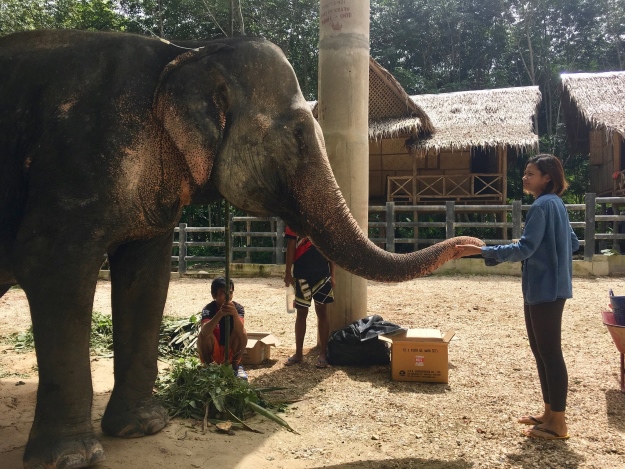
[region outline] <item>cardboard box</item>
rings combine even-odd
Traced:
[[[279,345],[279,340],[269,332],[247,332],[248,340],[247,345],[242,358],[242,364],[247,365],[253,365],[260,364],[270,358],[270,353],[271,347]]]
[[[385,340],[391,344],[391,379],[397,381],[412,381],[448,383],[448,348],[449,342],[456,333],[450,329],[444,336],[438,329],[408,329],[393,335],[379,336],[380,340]]]

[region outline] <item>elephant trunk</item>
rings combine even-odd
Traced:
[[[308,236],[316,247],[330,260],[342,268],[356,275],[372,280],[387,282],[399,282],[427,275],[454,257],[456,244],[464,244],[485,245],[480,239],[465,236],[452,238],[412,253],[398,254],[388,252],[373,244],[363,232],[350,212],[329,167],[317,170],[312,182],[309,178],[298,181],[294,195],[298,203],[301,214],[297,219],[290,220],[288,216],[283,218],[299,234]],[[318,186],[319,180],[323,181],[323,186]]]

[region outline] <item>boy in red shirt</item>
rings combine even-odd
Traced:
[[[244,326],[244,307],[232,300],[234,289],[234,283],[230,279],[230,301],[226,304],[226,281],[224,277],[218,277],[211,283],[211,294],[214,300],[205,306],[202,313],[201,327],[197,342],[199,356],[202,363],[209,363],[214,362],[220,364],[225,363],[225,317],[230,315],[229,358],[236,375],[240,378],[247,380],[247,375],[240,363],[244,350],[247,344],[247,336]]]

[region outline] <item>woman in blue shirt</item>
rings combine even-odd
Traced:
[[[530,346],[535,358],[544,402],[544,410],[542,415],[521,417],[518,422],[534,426],[523,432],[524,436],[547,439],[560,439],[569,438],[565,417],[566,401],[568,389],[568,375],[561,348],[561,331],[562,313],[566,299],[572,297],[572,253],[579,249],[579,242],[570,225],[566,209],[560,197],[568,186],[561,163],[554,155],[540,154],[528,160],[523,178],[523,190],[536,198],[527,214],[522,237],[517,242],[506,245],[490,246],[456,245],[459,257],[479,254],[498,263],[522,261],[522,288],[524,303],[525,320]]]

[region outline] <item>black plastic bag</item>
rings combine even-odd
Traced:
[[[390,363],[390,351],[387,343],[378,339],[378,335],[393,333],[403,329],[402,327],[384,320],[380,315],[373,315],[360,319],[345,327],[330,334],[327,347],[327,357],[330,364],[335,365],[369,366],[376,365],[386,365]]]

